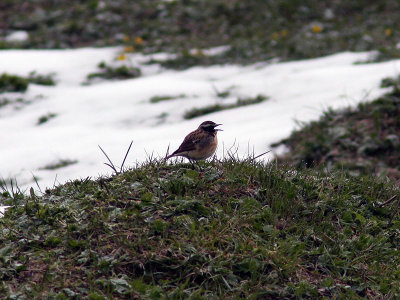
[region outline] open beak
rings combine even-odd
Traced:
[[[222,125],[224,124],[217,124],[214,126],[214,130],[217,131],[224,131],[221,129],[215,129],[215,127]]]

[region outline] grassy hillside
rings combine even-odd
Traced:
[[[387,78],[382,81],[382,87],[392,88],[390,92],[371,102],[361,103],[356,107],[349,107],[343,110],[329,110],[317,121],[302,125],[300,129],[293,132],[291,136],[279,142],[273,146],[285,145],[290,151],[278,159],[296,167],[315,168],[328,171],[334,169],[344,170],[353,175],[366,174],[376,174],[383,177],[387,176],[400,183],[400,77],[397,78]]]
[[[41,196],[34,195],[25,196],[13,190],[2,194],[2,201],[12,206],[0,221],[0,294],[7,299],[237,299],[346,298],[393,299],[400,296],[400,223],[399,212],[400,190],[391,183],[368,177],[353,178],[339,172],[326,175],[312,171],[299,172],[273,163],[265,165],[249,160],[228,159],[202,164],[203,170],[194,170],[187,164],[166,165],[162,162],[152,161],[109,178],[76,180],[47,191]]]

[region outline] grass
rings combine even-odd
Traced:
[[[20,93],[13,94],[13,95],[9,94],[5,97],[0,94],[0,109],[4,107],[11,106],[15,109],[21,109],[25,106],[41,99],[43,99],[44,96],[40,94],[32,97],[25,97],[25,95],[21,95]]]
[[[120,66],[116,66],[116,67],[108,65],[104,62],[100,62],[98,66],[100,70],[99,72],[93,73],[87,75],[87,81],[85,84],[89,83],[95,79],[107,79],[105,80],[115,79],[119,80],[139,77],[141,76],[141,72],[139,68],[131,67],[129,67],[125,65]]]
[[[27,89],[30,83],[38,84],[43,85],[56,85],[52,74],[48,75],[44,75],[36,74],[36,72],[31,72],[28,77],[24,77],[11,74],[2,73],[0,77],[0,93],[9,92],[25,92]]]
[[[0,108],[12,105],[16,109],[23,107],[25,105],[30,103],[43,97],[42,95],[37,95],[32,99],[27,99],[21,94],[25,93],[31,83],[35,84],[51,86],[55,85],[54,74],[42,75],[35,72],[30,72],[28,76],[25,77],[12,74],[4,73],[0,74]],[[2,96],[3,93],[13,93],[6,96]]]
[[[374,173],[383,176],[387,176],[400,181],[400,121],[398,117],[400,113],[400,78],[384,78],[382,82],[382,87],[392,87],[392,91],[381,97],[369,103],[361,103],[356,107],[351,107],[339,111],[329,110],[317,121],[302,125],[300,129],[292,133],[291,136],[272,146],[284,145],[289,149],[288,153],[281,156],[280,160],[297,167],[315,167],[322,170],[343,169],[354,175]]]
[[[230,96],[231,95],[231,91],[229,91],[235,87],[233,86],[232,86],[226,89],[221,91],[217,89],[217,87],[213,85],[213,90],[214,88],[215,94],[216,96],[223,99],[224,98],[226,98]]]
[[[75,164],[79,161],[76,160],[66,159],[60,159],[59,161],[52,163],[48,164],[42,168],[39,169],[46,170],[53,170],[65,167],[70,165]]]
[[[162,161],[151,161],[115,176],[76,180],[47,191],[40,197],[31,190],[30,196],[3,192],[3,204],[13,205],[0,221],[0,291],[4,298],[107,299],[201,299],[205,298],[246,299],[266,298],[273,299],[318,298],[395,298],[400,296],[400,257],[398,251],[400,244],[399,189],[390,182],[370,177],[352,178],[343,173],[333,173],[328,176],[314,171],[296,171],[281,165],[256,163],[250,159],[243,161],[232,158],[203,164],[204,171],[193,170],[186,164],[167,165]]]
[[[386,178],[399,179],[399,98],[399,78],[383,80],[382,84],[394,90],[375,101],[340,111],[327,111],[320,121],[307,124],[280,143],[292,150],[276,163],[262,164],[250,159],[240,161],[234,157],[202,164],[203,171],[193,170],[186,164],[167,165],[162,161],[153,160],[114,176],[75,180],[48,190],[37,196],[32,189],[28,196],[11,180],[0,180],[0,203],[12,206],[0,220],[0,296],[7,299],[263,299],[329,298],[344,299],[395,299],[400,297],[400,195],[398,183]],[[373,1],[237,1],[134,1],[118,0],[113,2],[83,1],[77,3],[15,0],[0,4],[0,28],[3,35],[18,28],[29,32],[30,40],[20,45],[12,45],[0,40],[0,47],[61,48],[123,44],[129,51],[178,53],[177,58],[160,62],[165,67],[182,69],[195,65],[256,62],[276,58],[287,60],[315,57],[346,50],[361,51],[378,49],[376,60],[399,58],[399,2],[394,0],[381,2]],[[32,74],[27,77],[3,74],[0,80],[0,92],[24,92],[30,83],[52,84],[47,76]],[[115,68],[102,63],[99,71],[88,78],[128,78],[141,74],[127,67]],[[194,111],[194,116],[262,101],[255,99],[240,100],[232,105],[219,104]],[[208,55],[200,49],[229,44],[229,49],[222,54]],[[216,91],[218,98],[229,97],[229,91]],[[44,123],[55,115],[42,116]],[[8,105],[10,100],[4,99],[0,104]],[[160,97],[153,102],[170,100]]]
[[[399,39],[400,16],[396,13],[400,7],[398,0],[380,1],[327,1],[247,0],[165,1],[161,3],[157,0],[138,0],[133,3],[127,0],[116,0],[111,3],[94,0],[71,3],[59,1],[40,0],[27,3],[21,0],[2,2],[0,9],[0,27],[3,37],[16,30],[26,30],[29,35],[29,40],[21,44],[13,44],[3,40],[0,44],[1,48],[64,48],[94,46],[125,45],[131,52],[139,51],[144,53],[165,52],[178,54],[178,58],[163,62],[164,66],[175,68],[184,68],[195,65],[203,65],[231,63],[251,63],[277,58],[288,60],[317,57],[343,51],[361,51],[378,50],[379,55],[376,59],[383,60],[399,57],[400,51],[396,46]],[[213,55],[206,55],[204,49],[227,44],[231,48],[223,54]]]
[[[0,98],[0,108],[4,106],[5,106],[9,105],[13,103],[23,103],[26,101],[22,98],[12,99],[7,97],[4,97]]]
[[[181,98],[185,98],[186,96],[185,94],[182,94],[173,96],[166,95],[154,96],[150,98],[150,103],[157,103],[172,100]]]
[[[3,73],[0,77],[0,93],[9,92],[25,92],[27,88],[29,83],[28,80],[22,77],[16,75],[12,75],[5,73]]]
[[[56,83],[53,77],[54,77],[54,74],[50,74],[46,75],[38,74],[34,71],[30,73],[28,77],[28,82],[40,85],[52,86],[56,85]]]
[[[55,118],[58,115],[54,113],[49,113],[40,117],[39,118],[37,122],[37,125],[41,125],[47,122],[51,119]]]
[[[235,103],[231,104],[217,104],[211,105],[201,108],[194,108],[185,112],[184,117],[184,119],[190,119],[205,115],[216,112],[235,108],[251,105],[260,103],[268,99],[269,98],[265,96],[260,94],[253,98],[249,97],[250,98],[243,99],[239,98]]]

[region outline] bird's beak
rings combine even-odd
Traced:
[[[214,126],[214,130],[217,131],[224,131],[221,129],[215,129],[215,127],[222,125],[224,124],[217,124]]]

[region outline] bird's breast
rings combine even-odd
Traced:
[[[193,159],[200,160],[205,159],[211,156],[215,153],[217,147],[218,141],[216,136],[210,136],[209,138],[205,139],[199,143],[197,148],[195,152],[194,150],[192,154],[194,156]]]

